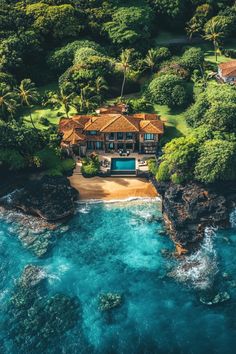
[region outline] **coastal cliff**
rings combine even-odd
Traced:
[[[56,221],[74,214],[75,206],[75,201],[78,197],[78,193],[75,189],[71,187],[67,177],[49,177],[45,176],[37,180],[29,180],[23,185],[6,196],[0,199],[0,205],[6,208],[19,210],[27,214],[38,216],[48,221]]]
[[[177,254],[182,254],[198,246],[199,242],[204,236],[204,231],[207,226],[224,228],[229,226],[229,216],[236,202],[236,186],[225,186],[225,188],[217,186],[206,187],[196,183],[190,183],[186,185],[179,185],[168,183],[155,183],[157,189],[162,198],[162,208],[163,216],[167,230],[176,245]]]

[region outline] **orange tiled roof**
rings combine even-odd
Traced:
[[[94,116],[84,115],[76,115],[72,117],[73,120],[78,123],[84,128],[86,123]]]
[[[100,130],[103,132],[138,132],[139,130],[139,122],[137,122],[137,120],[132,117],[123,115],[120,115],[116,117],[107,122],[107,124]]]
[[[158,120],[145,120],[140,122],[140,132],[144,133],[157,134],[163,134],[164,132],[164,124],[162,121]]]
[[[154,114],[144,113],[137,113],[132,115],[134,116],[132,117],[144,120],[155,120],[159,118],[159,116],[158,115],[153,113]]]
[[[59,123],[59,131],[62,132],[67,131],[65,130],[78,129],[83,129],[83,126],[79,123],[78,123],[72,119],[66,118],[62,118]]]
[[[102,114],[101,116],[97,116],[91,117],[89,121],[86,123],[85,128],[86,131],[99,131],[106,125],[111,121],[115,119],[115,118],[119,116],[119,114]]]
[[[83,134],[73,129],[69,130],[64,132],[63,140],[64,142],[68,142],[72,144],[73,145],[77,144],[78,141],[83,141],[87,138]]]
[[[227,77],[227,76],[231,77],[235,77],[236,75],[236,60],[235,60],[228,62],[219,64],[219,68],[221,69],[222,75],[223,76]]]

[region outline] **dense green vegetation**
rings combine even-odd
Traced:
[[[60,149],[60,138],[56,130],[60,118],[75,113],[93,112],[99,106],[108,100],[118,99],[129,102],[132,111],[155,111],[161,114],[166,121],[166,132],[162,142],[163,147],[171,138],[180,137],[180,140],[172,141],[164,149],[163,163],[158,172],[163,174],[164,160],[175,151],[186,145],[186,150],[195,150],[195,145],[185,139],[194,139],[195,133],[205,125],[212,132],[219,132],[213,137],[218,143],[207,145],[207,139],[197,139],[198,143],[194,171],[188,166],[173,167],[173,171],[164,174],[166,178],[178,181],[194,178],[208,182],[203,175],[204,151],[208,149],[214,155],[219,148],[219,140],[229,141],[233,145],[235,129],[235,106],[229,92],[232,88],[224,88],[226,98],[219,100],[212,83],[211,73],[216,71],[216,62],[223,61],[236,57],[235,44],[232,40],[236,33],[236,6],[234,0],[127,0],[45,0],[41,1],[33,0],[18,1],[0,0],[0,136],[5,137],[0,142],[1,166],[8,169],[39,168],[53,174],[62,174],[65,170],[65,165],[71,167],[73,162],[65,162],[65,157]],[[12,138],[6,140],[5,129],[12,133]],[[219,134],[231,134],[229,139]],[[225,147],[225,151],[229,150],[230,145]],[[184,173],[186,167],[188,177]],[[167,36],[167,30],[172,34]]]

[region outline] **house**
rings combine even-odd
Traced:
[[[218,74],[220,78],[221,79],[226,83],[236,83],[236,60],[235,60],[228,62],[219,64],[218,69]]]
[[[76,115],[69,119],[65,118],[61,119],[59,125],[59,130],[63,135],[62,145],[69,147],[74,146],[78,146],[80,155],[85,155],[87,151],[94,151],[117,152],[120,150],[128,150],[131,152],[137,152],[143,154],[156,154],[159,141],[164,132],[164,124],[157,114],[149,114],[143,113],[131,115],[127,113],[127,106],[122,104],[108,107],[104,107],[97,110],[97,115]]]

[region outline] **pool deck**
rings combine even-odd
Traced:
[[[71,184],[75,189],[79,191],[80,195],[80,200],[121,200],[123,199],[141,197],[146,198],[150,197],[153,198],[158,196],[157,192],[154,186],[146,178],[130,177],[101,177],[85,178],[81,175],[79,163],[77,167],[74,172],[73,176],[69,178]]]

